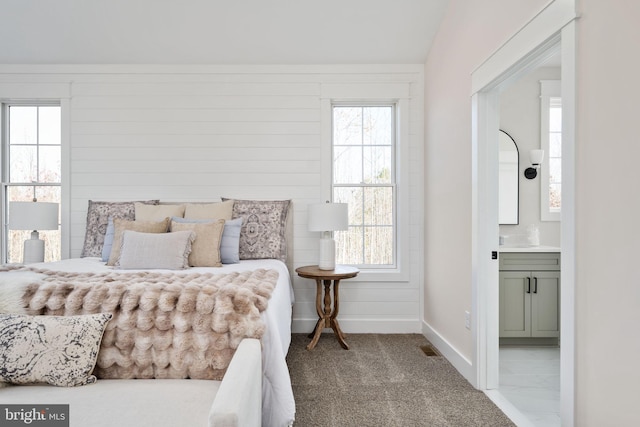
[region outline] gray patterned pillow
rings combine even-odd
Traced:
[[[135,201],[127,202],[113,202],[95,201],[89,200],[87,213],[85,237],[83,248],[81,253],[81,257],[101,257],[104,240],[109,217],[120,219],[135,220]],[[159,200],[139,201],[144,204],[159,205]]]
[[[36,383],[47,383],[57,386],[78,386],[96,382],[96,377],[91,374],[95,366],[100,345],[107,322],[113,317],[109,312],[100,314],[73,316],[33,316],[13,314],[0,314],[0,382],[19,384]]]
[[[287,256],[286,233],[286,221],[291,200],[268,201],[254,200],[239,200],[235,199],[232,218],[243,218],[243,224],[241,229],[239,245],[239,256],[240,260],[257,259],[278,259],[285,262]],[[230,200],[223,197],[222,200]]]

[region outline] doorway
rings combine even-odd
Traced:
[[[575,225],[574,204],[575,148],[574,144],[575,78],[575,11],[571,2],[553,2],[475,71],[472,77],[473,86],[472,107],[473,185],[472,270],[473,304],[477,326],[474,336],[476,377],[477,388],[485,391],[508,415],[511,409],[500,400],[499,392],[495,392],[499,385],[499,340],[498,335],[499,321],[498,262],[497,258],[498,240],[497,175],[498,163],[499,92],[505,87],[548,58],[553,50],[560,47],[562,61],[563,133],[562,165],[563,173],[563,199],[561,232],[562,248],[561,330],[562,344],[560,357],[561,375],[561,418],[563,426],[574,426],[574,350]]]

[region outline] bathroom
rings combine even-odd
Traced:
[[[500,94],[500,154],[499,225],[500,299],[500,340],[499,391],[534,426],[560,426],[560,327],[559,320],[561,232],[560,212],[561,196],[561,99],[559,89],[561,72],[559,54],[514,82]]]

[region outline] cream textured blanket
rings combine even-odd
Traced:
[[[225,274],[196,274],[162,273],[150,271],[140,272],[72,273],[30,269],[20,269],[39,273],[39,277],[26,285],[23,300],[27,313],[34,315],[74,315],[106,312],[114,314],[104,334],[94,374],[99,378],[189,378],[221,380],[235,350],[244,337],[261,338],[266,328],[259,314],[265,310],[278,278],[277,271],[263,269]]]

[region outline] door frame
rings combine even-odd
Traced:
[[[499,95],[501,90],[545,60],[560,49],[562,63],[563,131],[562,163],[563,175],[563,191],[561,237],[562,244],[561,275],[561,418],[563,426],[574,426],[575,386],[574,366],[575,356],[575,94],[575,49],[575,0],[555,0],[549,4],[472,73],[472,303],[475,327],[473,331],[475,384],[480,390],[492,390],[498,388],[499,338],[499,289],[498,260],[492,258],[492,252],[498,251],[498,154]]]

